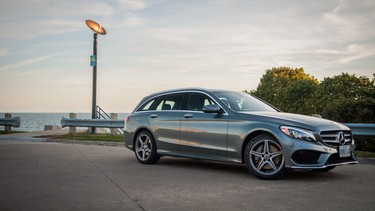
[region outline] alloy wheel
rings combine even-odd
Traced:
[[[265,138],[256,141],[251,147],[248,155],[252,170],[256,172],[260,177],[265,176],[265,177],[270,176],[268,177],[276,176],[279,172],[283,170],[284,166],[284,160],[282,148],[275,140]]]
[[[152,148],[152,144],[151,140],[149,136],[145,134],[141,134],[137,139],[136,144],[136,149],[135,149],[137,156],[141,161],[145,161],[151,156]]]

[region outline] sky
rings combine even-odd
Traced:
[[[154,92],[176,88],[193,87],[213,88],[239,91],[255,89],[266,70],[276,67],[304,68],[305,72],[320,80],[346,72],[350,74],[372,78],[375,70],[375,1],[371,0],[352,1],[348,0],[204,0],[110,0],[106,1],[88,0],[1,0],[0,17],[0,112],[91,112],[92,102],[92,68],[90,64],[90,56],[93,52],[93,32],[85,25],[85,20],[94,20],[104,27],[108,34],[98,36],[97,93],[97,104],[107,112],[130,113],[143,97]]]

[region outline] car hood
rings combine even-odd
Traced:
[[[281,125],[285,125],[292,126],[301,127],[312,130],[325,128],[323,129],[328,130],[351,130],[347,126],[330,120],[309,116],[290,113],[276,112],[240,112],[241,114],[250,115],[259,120],[267,122],[277,123]]]

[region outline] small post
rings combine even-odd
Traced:
[[[70,126],[69,129],[69,134],[74,135],[72,134],[76,134],[76,127]],[[70,113],[69,116],[70,119],[76,119],[77,118],[77,114],[75,113]]]
[[[11,126],[4,126],[4,130],[6,133],[10,133],[11,131]],[[5,118],[12,118],[12,114],[8,113],[5,113],[4,117],[5,115]]]
[[[116,116],[118,116],[117,113],[111,113],[110,116],[112,120],[117,120],[118,117]],[[115,128],[111,128],[110,131],[112,136],[117,135],[117,129]]]

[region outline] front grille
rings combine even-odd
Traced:
[[[330,146],[334,146],[335,147],[341,145],[348,145],[352,144],[352,136],[350,131],[323,131],[320,134],[320,136],[323,142],[328,145]],[[340,140],[340,133],[342,132],[344,136],[344,139]]]

